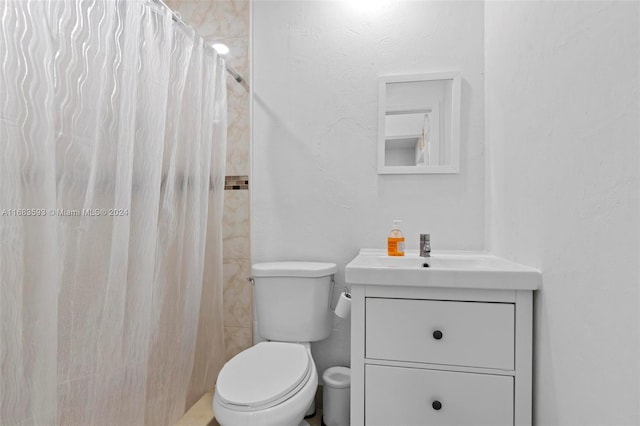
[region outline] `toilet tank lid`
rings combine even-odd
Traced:
[[[288,261],[280,262],[257,263],[252,266],[252,275],[255,277],[321,277],[331,275],[337,273],[337,266],[335,263],[315,262]]]

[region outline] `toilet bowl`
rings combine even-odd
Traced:
[[[258,331],[261,337],[270,341],[259,343],[241,352],[226,363],[221,370],[217,380],[213,403],[214,416],[222,426],[298,426],[313,403],[318,383],[317,371],[310,351],[310,342],[322,340],[330,335],[332,320],[330,306],[334,282],[333,277],[337,270],[336,264],[317,262],[273,262],[252,265],[252,274]]]
[[[213,407],[216,419],[223,426],[257,425],[264,426],[298,426],[303,419],[308,408],[314,401],[318,380],[316,368],[310,350],[310,345],[284,342],[262,342],[240,353],[225,365],[219,375],[214,396]]]

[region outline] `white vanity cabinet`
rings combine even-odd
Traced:
[[[454,283],[448,282],[446,274],[441,276],[446,285],[440,288],[437,283],[438,268],[426,274],[425,285],[396,283],[389,283],[379,278],[366,279],[368,275],[360,275],[348,266],[345,274],[352,293],[351,388],[351,425],[409,426],[413,425],[490,426],[531,425],[532,349],[532,295],[540,280],[540,272],[524,267],[526,271],[537,273],[537,279],[515,280],[511,289],[506,281],[496,280],[494,287],[482,276],[475,282],[473,274],[456,276]]]

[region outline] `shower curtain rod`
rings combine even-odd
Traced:
[[[162,0],[150,0],[150,2],[158,4],[162,7],[168,10],[171,15],[173,20],[180,25],[186,29],[191,29],[190,25],[187,24],[181,17],[179,13],[175,11],[171,8]],[[249,87],[247,82],[241,74],[237,71],[230,65],[225,61],[226,71],[231,75],[234,80],[245,88],[245,90],[249,91]],[[213,47],[207,46],[209,48],[213,49]]]

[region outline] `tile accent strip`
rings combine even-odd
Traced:
[[[225,185],[224,190],[249,190],[249,179],[247,175],[242,176],[225,176]]]

